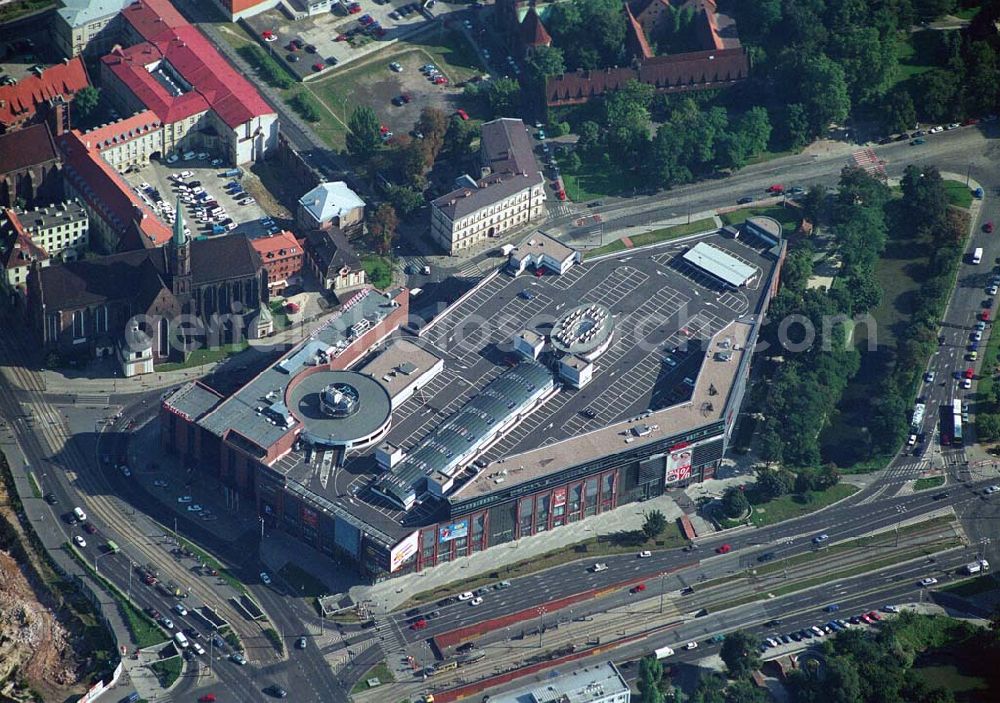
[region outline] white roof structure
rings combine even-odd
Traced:
[[[352,210],[365,207],[365,202],[342,181],[321,183],[301,197],[299,202],[317,222],[324,222],[344,215]]]
[[[630,699],[630,688],[613,663],[609,661],[584,668],[576,669],[512,691],[493,696],[491,700],[497,703],[628,703]]]
[[[719,248],[701,241],[683,254],[684,260],[714,277],[735,288],[739,288],[756,276],[757,270],[752,266],[743,262]]]

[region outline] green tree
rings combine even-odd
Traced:
[[[794,475],[786,471],[775,469],[762,469],[758,471],[758,476],[755,485],[755,492],[759,499],[764,502],[772,500],[791,491],[794,484]]]
[[[451,160],[459,162],[469,157],[472,152],[472,145],[479,134],[479,128],[475,123],[463,120],[457,116],[453,116],[449,123],[444,139],[445,147],[444,152]]]
[[[1000,440],[1000,414],[994,413],[977,413],[976,418],[976,431],[977,439],[984,441],[995,441]]]
[[[913,6],[916,13],[919,18],[925,21],[932,21],[955,10],[955,0],[913,0]]]
[[[660,686],[663,673],[661,662],[654,656],[650,655],[639,660],[639,671],[637,681],[637,686],[642,703],[663,703],[664,699]]]
[[[754,683],[748,680],[739,680],[730,684],[726,689],[725,698],[726,703],[770,703],[772,699],[766,690],[760,688]]]
[[[916,111],[912,97],[904,84],[898,84],[895,88],[889,91],[881,101],[880,112],[882,124],[888,132],[898,132],[910,129],[917,123]]]
[[[851,102],[843,69],[837,64],[823,54],[806,57],[801,66],[802,73],[798,80],[801,93],[801,99],[812,136],[824,134],[831,123],[843,124],[850,111]]]
[[[815,225],[819,225],[822,210],[826,196],[826,188],[817,184],[809,187],[806,193],[800,197],[798,201],[804,217]]]
[[[348,133],[346,137],[346,146],[349,153],[358,158],[365,160],[369,159],[378,149],[381,142],[380,123],[373,109],[366,106],[362,106],[355,109],[348,122]]]
[[[740,2],[737,6],[737,17],[740,34],[745,39],[754,39],[758,43],[770,33],[772,29],[778,25],[782,18],[782,0],[759,0],[755,2]]]
[[[703,673],[699,678],[697,686],[690,699],[691,703],[726,703],[725,693],[726,683],[725,679],[719,674],[714,672]]]
[[[616,161],[630,168],[637,166],[648,142],[651,123],[649,108],[653,95],[653,87],[633,80],[627,83],[624,89],[612,92],[605,99],[605,117],[604,124],[608,151],[616,155]]]
[[[525,61],[529,79],[539,85],[543,85],[546,78],[563,74],[566,70],[564,55],[560,48],[551,46],[539,46],[533,51]]]
[[[421,191],[409,186],[391,185],[387,192],[387,198],[399,215],[404,218],[408,217],[424,205],[424,198]]]
[[[782,116],[778,123],[780,127],[781,141],[789,148],[795,150],[800,149],[808,143],[811,136],[809,122],[805,107],[802,103],[792,103],[785,106],[782,111]]]
[[[870,26],[853,26],[837,35],[831,42],[833,57],[843,70],[850,98],[854,104],[871,104],[885,93],[891,85],[897,71],[898,60],[896,53],[897,37],[895,33],[882,37],[878,29]]]
[[[730,518],[739,518],[746,514],[749,507],[749,503],[745,495],[744,491],[737,487],[730,487],[724,493],[721,501],[724,514]]]
[[[965,96],[963,101],[968,114],[986,114],[995,111],[1000,100],[1000,61],[995,50],[985,41],[975,41],[970,44],[966,58],[967,68],[962,88]]]
[[[933,69],[916,77],[917,89],[920,96],[919,107],[920,114],[924,119],[934,122],[945,121],[952,118],[958,114],[958,102],[960,83],[952,73],[943,69]]]
[[[647,540],[655,539],[661,535],[667,526],[667,520],[664,514],[658,510],[653,510],[645,514],[645,519],[642,528],[642,530]]]
[[[513,116],[517,114],[521,103],[521,87],[517,80],[510,78],[500,78],[489,82],[487,92],[487,98],[491,112],[495,118]]]
[[[723,167],[737,169],[743,167],[749,160],[765,151],[770,140],[771,128],[769,117],[765,108],[756,105],[739,117],[732,130],[722,136],[717,154],[718,164]]]
[[[369,232],[375,240],[376,248],[379,253],[385,255],[391,253],[398,220],[395,210],[390,203],[383,203],[377,208],[372,216],[368,226]]]
[[[726,635],[720,650],[720,657],[726,665],[730,677],[736,679],[748,679],[752,673],[760,668],[761,662],[758,650],[759,640],[747,631],[738,630]]]
[[[428,169],[436,161],[444,145],[444,140],[448,127],[448,119],[444,112],[438,108],[430,106],[422,109],[418,120],[415,126],[415,130],[423,135],[423,142],[425,146],[428,162]]]
[[[601,140],[600,127],[597,123],[591,120],[588,120],[581,123],[578,128],[578,138],[577,147],[584,157],[588,158],[594,155],[600,147]]]
[[[100,89],[87,85],[76,93],[73,99],[72,108],[80,119],[84,120],[88,119],[100,103],[101,95]]]

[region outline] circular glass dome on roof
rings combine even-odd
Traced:
[[[576,307],[568,311],[554,323],[550,337],[552,345],[557,349],[565,353],[580,355],[586,358],[591,358],[603,353],[610,341],[613,328],[613,316],[608,308],[599,304],[584,304]]]

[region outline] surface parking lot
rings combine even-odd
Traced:
[[[185,193],[170,176],[190,171],[190,176],[183,180],[188,184],[198,183],[208,196],[206,200],[214,200],[224,209],[226,217],[231,219],[237,226],[219,235],[213,235],[211,223],[200,222],[196,213],[194,197],[181,204],[185,222],[190,229],[192,236],[220,236],[233,234],[255,237],[267,234],[269,229],[259,221],[267,215],[258,203],[241,206],[225,187],[232,181],[241,182],[241,177],[226,177],[222,175],[229,167],[212,167],[207,159],[197,159],[186,162],[182,159],[172,164],[154,161],[137,172],[128,173],[123,177],[141,194],[143,184],[152,186],[166,204],[160,205],[158,212],[166,211],[161,218],[170,225],[169,212],[178,197]],[[146,196],[155,209],[157,204],[147,191]]]
[[[276,39],[264,42],[274,56],[286,64],[294,74],[305,77],[317,72],[313,64],[320,63],[324,67],[348,63],[385,47],[388,43],[405,37],[422,28],[434,17],[466,9],[437,1],[428,9],[423,9],[420,2],[397,0],[361,0],[357,3],[347,2],[345,6],[357,4],[358,9],[350,13],[338,4],[332,12],[293,21],[276,8],[245,20],[260,40],[273,35]],[[301,48],[292,42],[297,39],[301,41]]]

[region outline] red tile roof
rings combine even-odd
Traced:
[[[34,74],[24,78],[14,85],[0,86],[0,124],[6,127],[18,124],[34,116],[38,105],[57,96],[69,99],[77,92],[90,84],[84,63],[79,56],[63,63],[55,65],[43,71],[40,76]]]
[[[286,230],[274,235],[254,238],[249,242],[259,254],[266,265],[269,259],[268,254],[272,254],[271,259],[278,257],[291,256],[296,254],[301,255],[303,250],[302,246],[293,233]]]
[[[521,23],[521,33],[522,39],[527,46],[550,46],[552,42],[552,38],[544,26],[534,6],[531,6]]]
[[[171,229],[154,215],[116,170],[104,161],[97,149],[87,147],[84,137],[74,131],[62,135],[58,140],[64,156],[64,176],[93,210],[101,214],[119,234],[127,230],[134,221],[150,243],[158,247],[168,242],[172,234]]]
[[[15,132],[0,135],[0,176],[19,171],[34,166],[49,164],[60,160],[54,141],[47,125],[43,123],[28,126]]]
[[[742,48],[715,51],[703,51],[654,57],[641,62],[637,68],[625,67],[591,71],[579,71],[549,78],[546,82],[546,101],[549,106],[579,104],[612,90],[623,89],[629,80],[637,80],[643,83],[653,85],[657,92],[680,92],[724,87],[746,78],[750,69],[746,51]]]
[[[127,142],[160,128],[161,123],[156,114],[149,110],[145,110],[132,116],[82,133],[81,137],[88,147],[100,150]]]
[[[211,108],[229,127],[235,128],[253,118],[274,113],[255,88],[221,56],[198,29],[188,24],[166,0],[140,0],[123,11],[124,18],[146,41],[123,51],[115,52],[101,59],[109,69],[133,91],[147,107],[155,112],[166,125]],[[180,96],[173,96],[146,70],[145,66],[164,58],[193,88]]]
[[[10,249],[4,262],[5,268],[12,269],[29,265],[34,261],[43,261],[49,258],[47,252],[33,241],[30,234],[26,232],[16,213],[13,209],[4,209],[4,213],[12,225],[15,235]]]
[[[648,59],[653,57],[654,53],[647,40],[644,29],[636,19],[629,5],[625,4],[624,9],[627,23],[626,30],[626,44],[634,55],[642,59]]]

